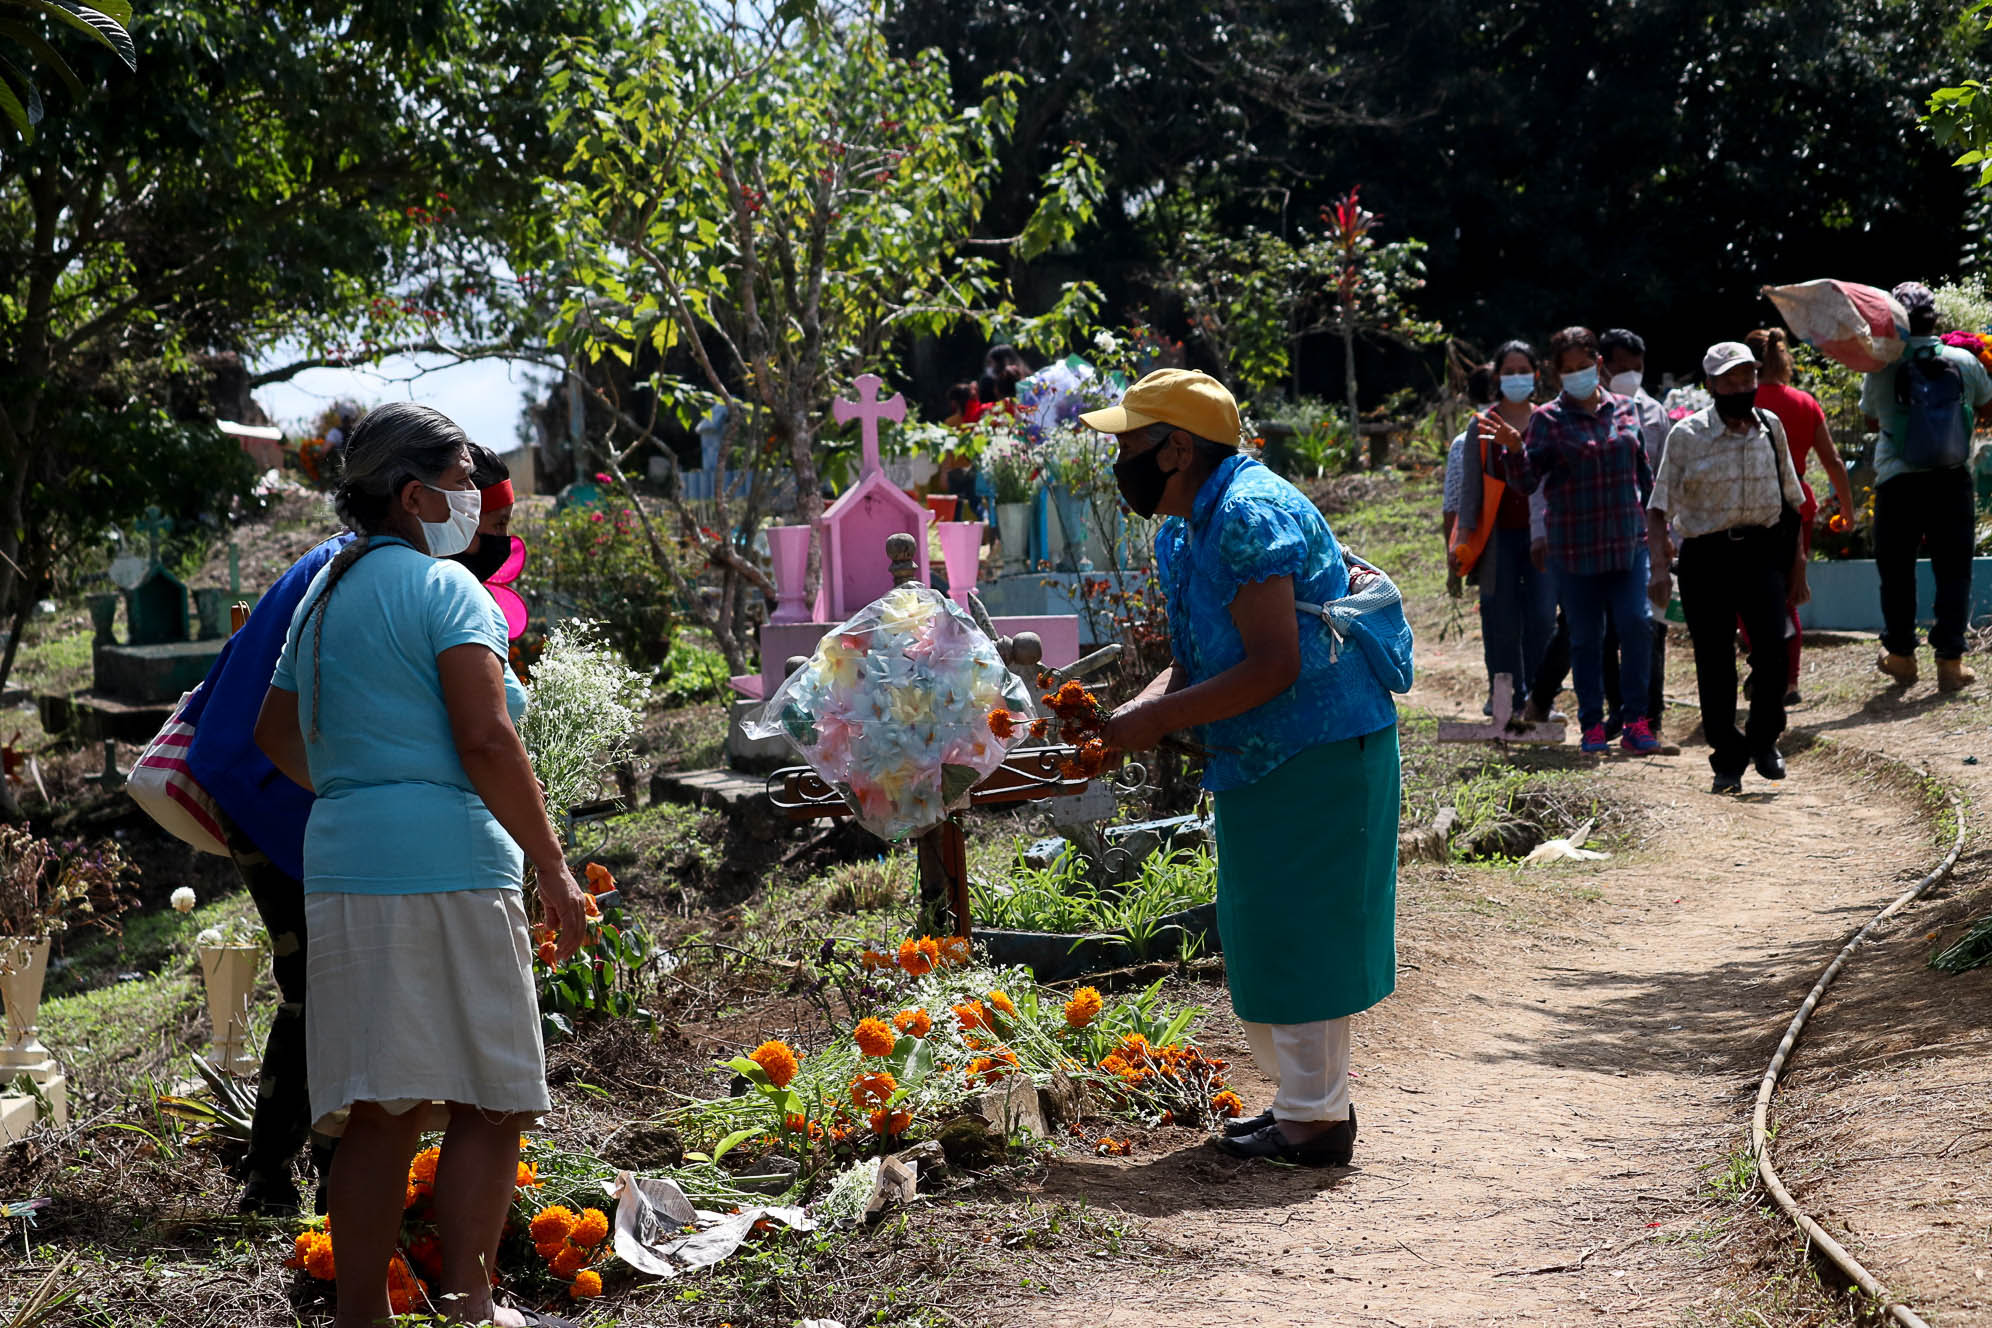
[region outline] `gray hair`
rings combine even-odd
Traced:
[[[361,537],[341,551],[330,563],[323,588],[306,609],[299,631],[316,617],[312,642],[312,681],[310,737],[320,737],[321,655],[323,627],[329,601],[338,583],[355,564],[376,546],[371,536],[385,533],[396,496],[409,481],[431,483],[454,463],[469,455],[470,439],[456,423],[434,408],[410,402],[393,402],[372,409],[353,428],[344,447],[340,482],[332,499],[338,516]]]
[[[1196,454],[1209,465],[1214,467],[1237,453],[1238,447],[1205,438],[1179,426],[1163,421],[1147,426],[1144,435],[1157,445],[1167,441],[1172,434],[1179,431],[1189,436]]]

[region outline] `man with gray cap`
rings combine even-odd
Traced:
[[[1940,692],[1956,691],[1976,680],[1962,660],[1969,607],[1975,519],[1973,486],[1968,464],[1974,412],[1982,422],[1992,422],[1992,379],[1974,355],[1937,340],[1935,299],[1928,287],[1909,281],[1890,292],[1907,313],[1909,335],[1900,361],[1865,378],[1859,404],[1871,428],[1880,432],[1875,454],[1874,538],[1883,625],[1877,668],[1905,688],[1917,681],[1916,562],[1926,543],[1935,583],[1934,622],[1929,634]]]
[[[1806,599],[1805,565],[1798,538],[1798,512],[1804,497],[1779,419],[1754,407],[1758,368],[1752,352],[1740,342],[1722,342],[1709,348],[1702,365],[1713,404],[1678,421],[1668,433],[1647,508],[1653,598],[1666,594],[1671,549],[1670,526],[1681,535],[1678,564],[1680,600],[1693,643],[1703,727],[1712,748],[1713,793],[1739,793],[1743,770],[1752,762],[1763,779],[1783,779],[1786,766],[1776,744],[1785,727],[1784,694],[1786,655],[1782,629],[1788,608]],[[1750,636],[1751,710],[1744,732],[1736,728],[1735,632],[1739,617]]]

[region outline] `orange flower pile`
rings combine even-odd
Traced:
[[[1018,1067],[1018,1061],[1014,1053],[1008,1049],[999,1047],[992,1054],[973,1058],[966,1067],[966,1079],[968,1086],[973,1087],[980,1083],[995,1084],[1010,1070]]]
[[[1103,998],[1097,988],[1090,986],[1080,988],[1064,1006],[1064,1017],[1069,1026],[1076,1029],[1086,1027],[1099,1015],[1103,1007]]]
[[[893,1026],[900,1032],[915,1038],[925,1038],[932,1030],[932,1020],[924,1008],[910,1008],[901,1010],[893,1019]]]
[[[1077,754],[1060,762],[1060,774],[1067,779],[1090,778],[1099,773],[1111,760],[1113,753],[1100,738],[1110,713],[1094,694],[1077,679],[1067,681],[1055,691],[1042,695],[1043,704],[1057,716],[1060,726],[1060,740],[1078,748]],[[1047,673],[1040,680],[1048,684],[1050,677]]]
[[[893,957],[882,952],[866,948],[860,952],[859,965],[865,971],[879,971],[895,966]]]
[[[940,955],[938,942],[930,937],[922,937],[917,940],[909,939],[902,942],[897,950],[897,961],[900,967],[911,976],[922,976],[932,971],[938,964]]]
[[[885,1106],[898,1090],[897,1080],[889,1071],[879,1070],[859,1074],[851,1081],[850,1090],[853,1103],[861,1109]]]
[[[406,1315],[414,1313],[426,1304],[428,1289],[427,1284],[415,1274],[404,1258],[397,1254],[391,1259],[387,1272],[389,1299],[391,1312],[397,1315]]]
[[[1242,1114],[1244,1107],[1242,1099],[1234,1092],[1226,1090],[1213,1095],[1210,1105],[1213,1114],[1233,1118]]]
[[[1129,1154],[1131,1147],[1131,1140],[1118,1140],[1102,1135],[1097,1144],[1096,1151],[1100,1156],[1125,1156]]]
[[[972,1000],[963,1004],[952,1005],[951,1010],[956,1015],[961,1031],[968,1032],[983,1028],[994,1032],[989,1013],[981,1001]]]
[[[306,1229],[295,1237],[293,1257],[285,1262],[287,1267],[303,1269],[313,1278],[324,1281],[336,1280],[336,1270],[331,1232],[328,1225],[326,1230]]]
[[[913,1123],[911,1113],[904,1110],[889,1111],[884,1107],[879,1107],[869,1114],[868,1121],[873,1132],[882,1137],[898,1136]]]
[[[986,995],[986,999],[989,1006],[1007,1016],[1014,1018],[1017,1014],[1016,1006],[1004,991],[998,989],[989,991]]]
[[[530,1220],[529,1231],[536,1251],[554,1275],[570,1283],[570,1296],[578,1299],[600,1295],[600,1276],[588,1268],[598,1256],[610,1230],[607,1216],[600,1209],[586,1208],[577,1214],[563,1206],[555,1205],[542,1210]]]
[[[785,1088],[794,1077],[799,1067],[799,1056],[788,1044],[779,1040],[769,1040],[758,1046],[749,1058],[767,1074],[770,1083],[777,1089]]]
[[[892,1027],[882,1020],[874,1017],[866,1017],[857,1023],[854,1033],[854,1039],[862,1054],[871,1057],[882,1057],[890,1055],[897,1044],[897,1038]]]
[[[971,960],[971,949],[969,940],[956,935],[939,939],[938,945],[939,962],[944,965],[965,965]]]

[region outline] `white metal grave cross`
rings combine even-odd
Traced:
[[[854,418],[860,420],[862,453],[860,478],[881,470],[878,436],[878,421],[883,418],[901,422],[905,417],[906,404],[903,395],[895,393],[888,399],[878,399],[877,392],[885,385],[878,375],[864,374],[855,380],[856,400],[837,399],[833,401],[833,416],[838,423],[847,423]]]

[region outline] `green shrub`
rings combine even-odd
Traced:
[[[680,610],[668,574],[657,562],[632,511],[617,498],[600,505],[579,505],[551,514],[528,536],[534,555],[531,588],[561,616],[575,616],[596,621],[604,637],[635,668],[651,672],[670,658]]]
[[[674,640],[660,670],[660,681],[653,695],[659,707],[670,709],[709,701],[723,696],[730,676],[724,657],[716,651],[680,638]]]

